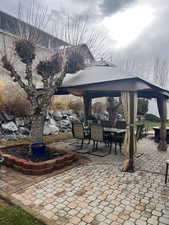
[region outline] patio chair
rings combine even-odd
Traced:
[[[121,151],[122,145],[124,141],[125,133],[126,132],[122,133],[116,133],[112,134],[109,138],[111,139],[111,142],[115,144],[115,154],[117,154],[117,147],[119,144],[120,153]]]
[[[139,124],[141,125],[137,125],[136,132],[136,140],[138,141],[144,137],[146,136],[145,133],[145,128],[144,124]]]
[[[113,126],[112,122],[108,120],[103,120],[102,119],[101,124],[103,127],[112,128]]]
[[[92,124],[91,127],[91,140],[93,140],[93,150],[98,150],[98,145],[99,141],[101,144],[101,142],[106,144],[106,146],[109,146],[109,151],[102,154],[99,154],[99,156],[104,156],[111,153],[111,149],[112,145],[111,140],[109,137],[109,135],[105,134],[102,126],[97,124]],[[97,153],[94,155],[98,155]],[[93,154],[93,151],[92,152]]]
[[[125,120],[117,120],[116,124],[115,125],[116,128],[119,129],[126,129],[126,125],[127,125]]]
[[[72,131],[73,137],[77,139],[81,139],[81,144],[80,148],[82,149],[83,148],[84,140],[87,139],[89,140],[88,145],[90,142],[90,132],[85,130],[84,129],[83,124],[80,122],[73,122],[72,125]]]

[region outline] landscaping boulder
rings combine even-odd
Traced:
[[[6,121],[5,120],[5,119],[2,113],[0,113],[0,124]]]
[[[29,135],[30,131],[30,130],[25,127],[20,127],[19,130],[20,134],[28,136],[26,135]]]
[[[54,113],[52,114],[54,119],[57,121],[61,120],[63,115],[61,111],[54,111],[56,112],[52,112]]]
[[[59,128],[52,124],[46,123],[45,122],[44,131],[44,135],[57,134],[59,133]]]
[[[69,120],[72,122],[79,122],[80,120],[75,116],[69,116]]]
[[[67,119],[64,119],[60,121],[60,126],[63,127],[70,127],[71,126],[71,122]]]
[[[24,118],[22,117],[17,117],[16,116],[15,121],[17,127],[24,126]]]
[[[13,122],[9,122],[7,123],[3,123],[1,126],[4,132],[7,132],[12,133],[16,131],[18,131],[18,129],[15,123]]]
[[[11,121],[15,118],[14,117],[13,115],[8,115],[7,113],[3,112],[1,113],[3,117],[5,120],[6,121]]]

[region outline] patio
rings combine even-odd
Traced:
[[[157,145],[150,137],[139,141],[138,150],[135,159],[136,173],[124,173],[120,171],[122,165],[124,160],[123,156],[119,152],[116,156],[112,150],[112,154],[105,157],[99,157],[86,154],[82,157],[81,164],[60,174],[53,173],[39,178],[25,175],[17,176],[17,172],[13,172],[13,180],[10,184],[13,188],[10,192],[12,198],[17,199],[20,204],[32,210],[38,215],[42,216],[47,219],[48,224],[63,225],[84,225],[88,224],[93,225],[107,225],[112,224],[117,225],[121,224],[126,225],[131,225],[136,224],[140,225],[149,224],[156,225],[169,224],[169,184],[164,185],[165,159],[169,157],[169,152],[161,152],[157,150]],[[66,141],[54,143],[55,145],[64,146],[71,150],[75,150],[76,140],[70,139]],[[18,179],[20,182],[18,188],[15,188]],[[8,177],[8,172],[6,171],[5,177]],[[10,182],[6,180],[6,186]],[[6,167],[1,169],[5,171]],[[1,191],[3,185],[1,183]]]

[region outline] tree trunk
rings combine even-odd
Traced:
[[[113,97],[108,97],[108,106],[109,120],[113,126],[115,126],[115,122],[117,111],[116,111],[118,107],[119,106],[115,106],[115,102]]]
[[[45,115],[43,114],[34,114],[32,117],[31,132],[32,143],[44,142],[43,141],[43,132],[45,119]]]
[[[85,123],[87,126],[88,122],[88,121],[92,114],[92,98],[89,96],[85,95],[84,97],[83,95],[84,109]]]

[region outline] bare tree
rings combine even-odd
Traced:
[[[103,31],[98,30],[91,25],[90,21],[88,16],[84,17],[85,16],[79,16],[71,17],[69,16],[59,17],[55,14],[54,14],[50,17],[50,21],[52,21],[53,27],[53,32],[55,36],[74,46],[77,46],[82,44],[86,44],[94,57],[96,60],[100,60],[101,58],[108,59],[109,57],[109,53],[108,55],[109,50],[109,46],[107,45],[108,41],[106,36],[104,35]]]
[[[107,100],[107,110],[109,114],[109,121],[111,121],[111,123],[114,127],[115,125],[115,123],[118,110],[121,104],[121,102],[113,97],[108,97]]]
[[[38,34],[39,30],[34,28],[32,29],[28,29],[26,33],[22,32],[22,35],[18,36],[13,43],[13,48],[9,50],[7,48],[5,36],[4,37],[4,45],[3,54],[1,60],[3,68],[7,71],[10,77],[24,90],[27,95],[27,97],[31,104],[31,135],[33,143],[43,141],[43,133],[44,123],[48,107],[51,102],[51,99],[54,94],[61,85],[66,73],[73,73],[79,70],[84,68],[84,63],[83,56],[78,53],[77,48],[72,48],[68,50],[64,48],[62,50],[54,51],[56,52],[46,59],[37,62],[34,71],[33,64],[37,56],[36,52],[37,48]],[[24,68],[22,72],[18,72],[16,63],[12,62],[10,58],[8,53],[15,56],[17,58]],[[34,82],[34,78],[36,74],[40,77],[42,84],[42,88],[39,89]],[[44,22],[44,12],[42,15],[37,12],[34,16],[36,16],[35,21],[40,25],[41,18]],[[33,17],[32,11],[28,11],[29,15]],[[20,30],[28,28],[20,27]],[[22,26],[22,22],[20,25]]]
[[[167,87],[169,76],[169,66],[166,61],[162,60],[158,58],[157,58],[153,66],[153,78],[154,82],[158,84],[162,87]]]

